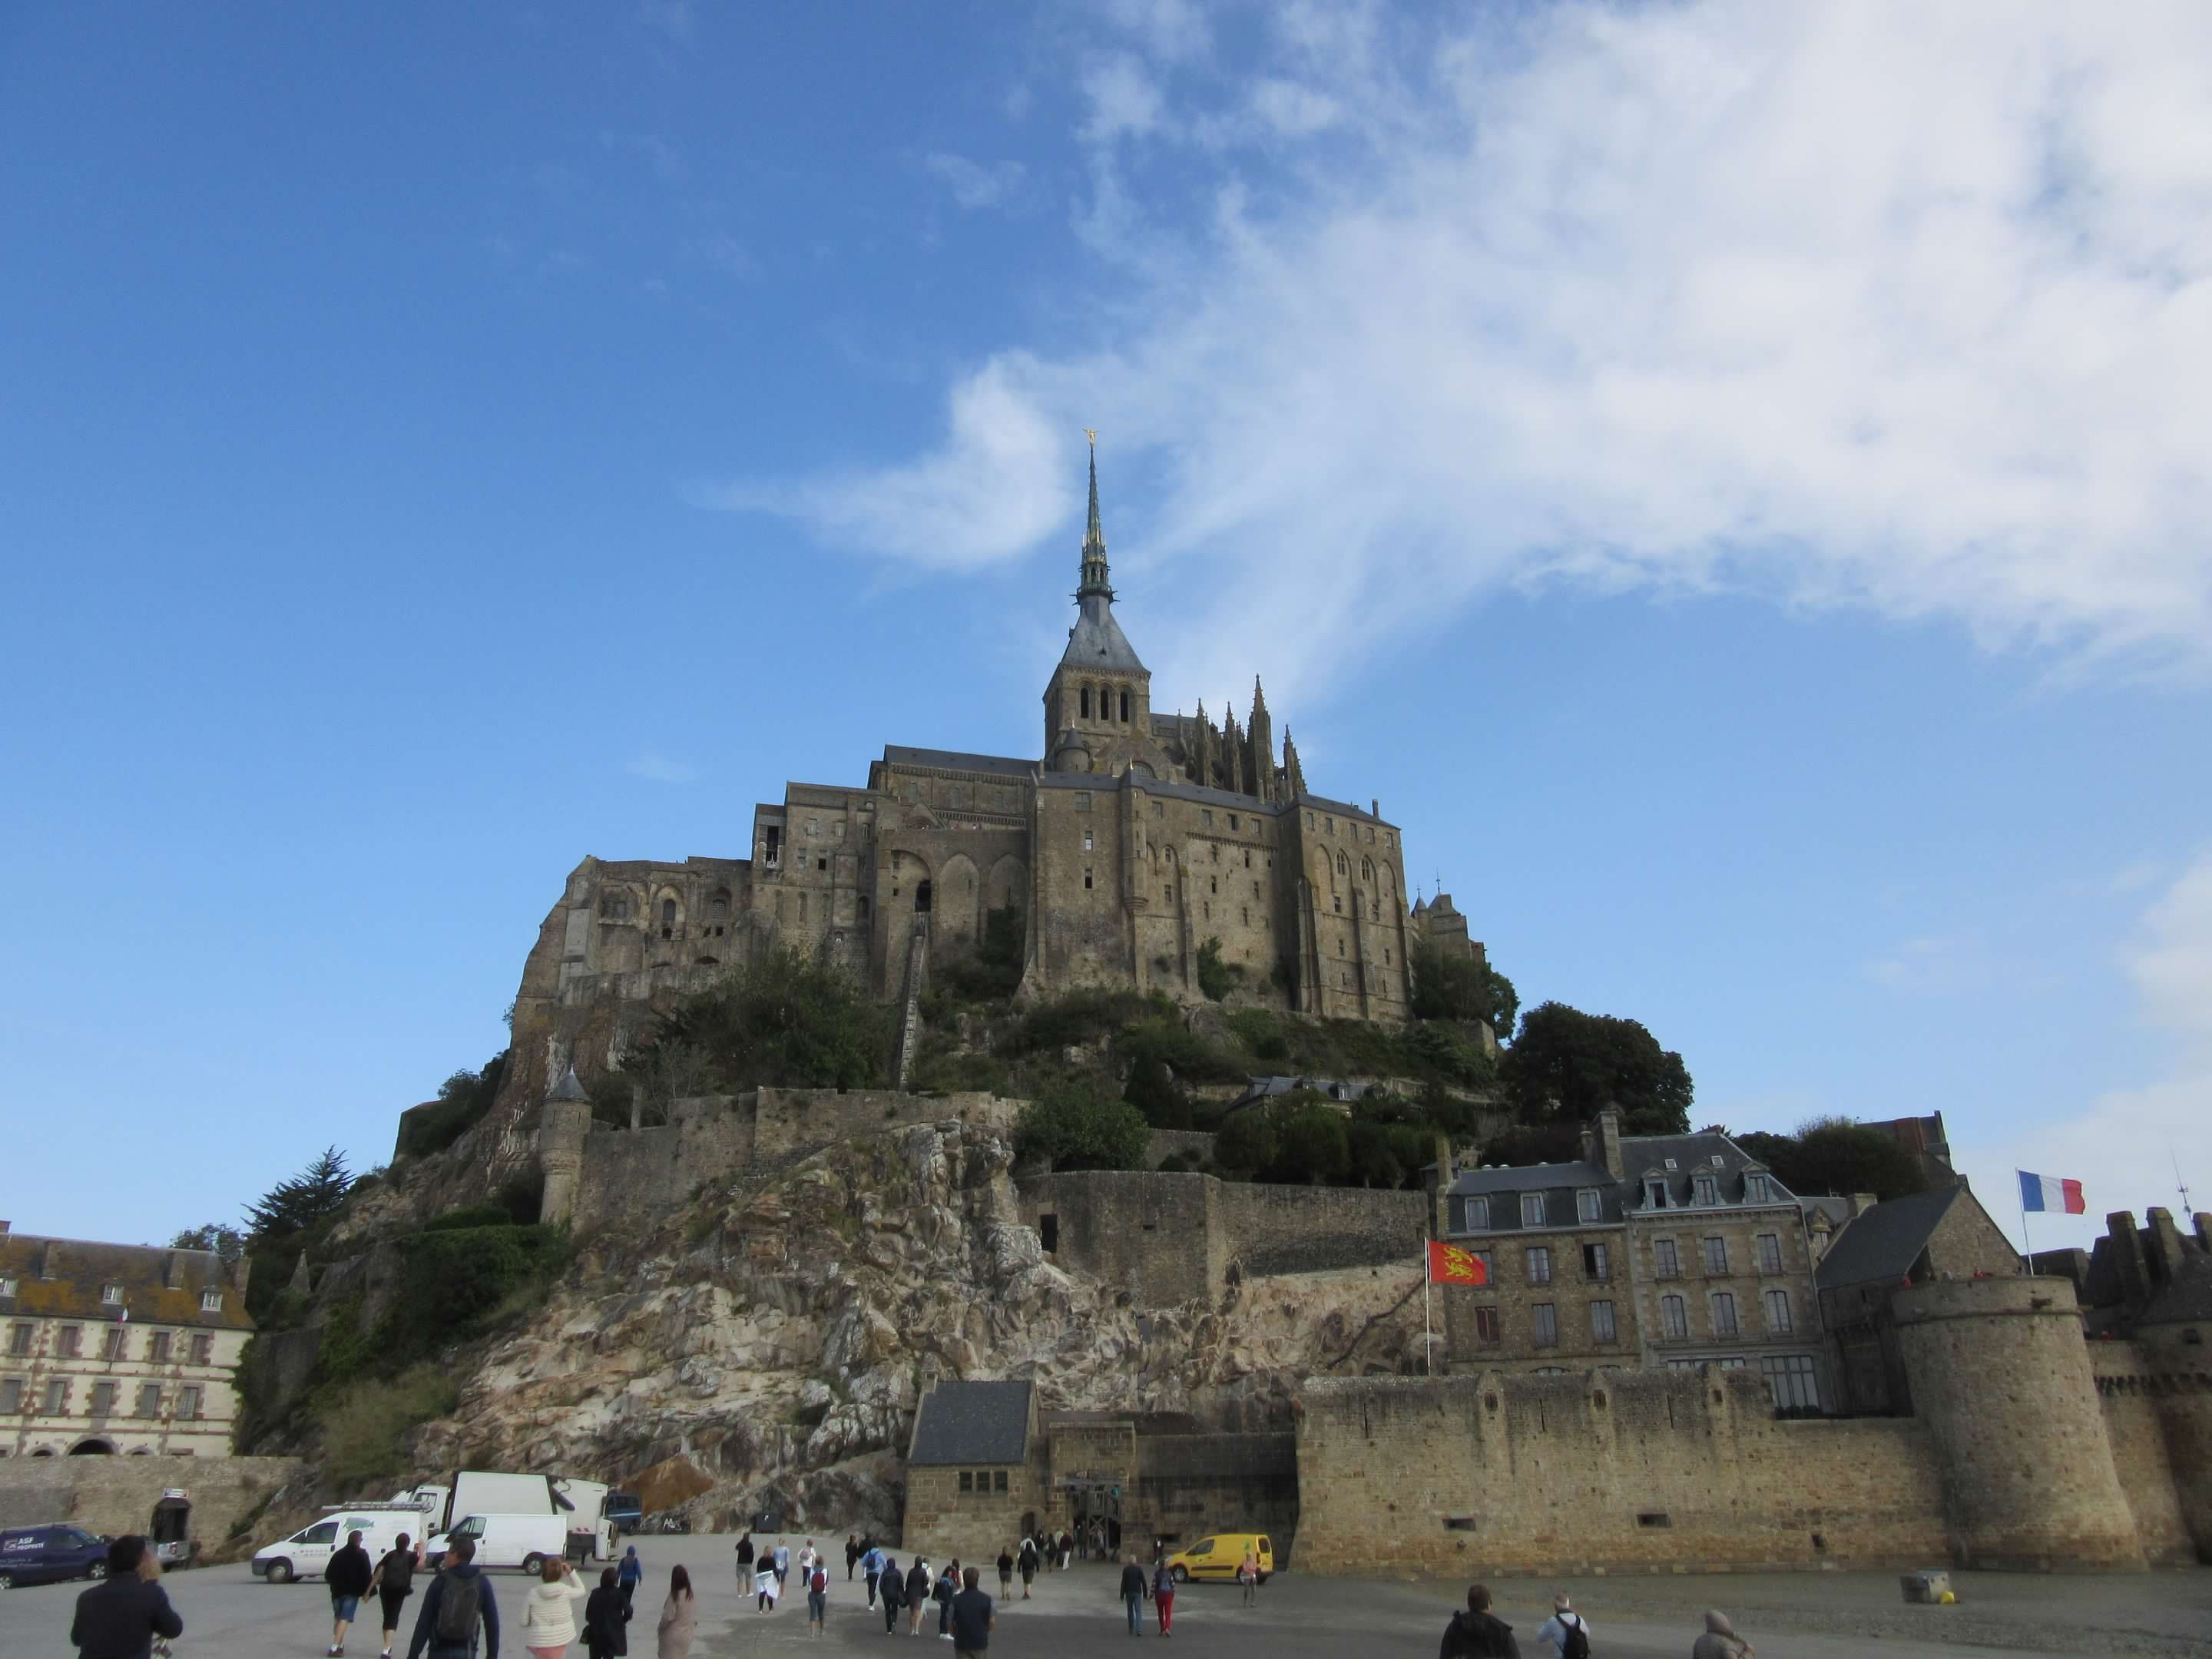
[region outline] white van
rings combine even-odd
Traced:
[[[399,1505],[378,1505],[336,1510],[290,1537],[258,1551],[250,1564],[253,1575],[276,1584],[321,1576],[331,1555],[344,1545],[349,1532],[362,1531],[362,1543],[373,1563],[395,1547],[398,1536],[405,1533],[413,1543],[427,1531],[421,1510]]]
[[[546,1561],[562,1559],[567,1539],[566,1515],[471,1515],[465,1516],[449,1533],[432,1538],[428,1547],[427,1563],[434,1571],[441,1565],[451,1539],[465,1536],[475,1540],[475,1564],[483,1568],[519,1567],[534,1576]]]

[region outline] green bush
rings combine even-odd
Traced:
[[[1177,1011],[1171,999],[1157,993],[1147,995],[1128,991],[1078,991],[1027,1010],[997,1046],[1002,1054],[1018,1055],[1087,1043],[1111,1035],[1133,1023],[1152,1019],[1176,1019]]]
[[[1225,1119],[1217,1134],[1214,1157],[1222,1166],[1247,1170],[1256,1180],[1268,1182],[1342,1184],[1351,1173],[1350,1123],[1336,1107],[1313,1091],[1298,1091],[1243,1109]]]
[[[401,1439],[409,1429],[450,1413],[458,1402],[458,1389],[440,1366],[422,1362],[392,1379],[358,1382],[333,1396],[319,1413],[325,1481],[335,1490],[354,1495],[386,1489],[395,1479],[406,1474]]]
[[[1012,997],[1020,983],[1024,966],[1026,915],[1018,908],[1007,907],[988,910],[983,934],[973,953],[933,966],[933,979],[950,1000],[961,1002],[1002,1002]],[[944,1010],[940,1001],[938,1012],[927,1016],[934,1024]]]
[[[1006,1062],[988,1054],[941,1052],[918,1059],[909,1073],[908,1088],[915,1092],[931,1094],[978,1091],[1003,1094],[1010,1092],[1010,1071]]]
[[[495,1101],[509,1057],[508,1050],[502,1050],[488,1060],[480,1071],[456,1070],[439,1088],[435,1105],[417,1110],[404,1121],[398,1152],[404,1156],[422,1157],[445,1150],[489,1113]]]
[[[426,1232],[508,1225],[513,1220],[505,1206],[495,1201],[487,1200],[462,1206],[432,1218],[422,1224],[422,1231]]]
[[[1240,964],[1224,962],[1218,937],[1209,937],[1196,951],[1196,975],[1200,990],[1208,1000],[1216,1002],[1223,1000],[1245,977],[1245,969]]]
[[[1252,1056],[1261,1060],[1279,1060],[1288,1059],[1291,1049],[1281,1020],[1274,1012],[1263,1009],[1240,1009],[1225,1015],[1225,1023],[1230,1031]]]
[[[738,1092],[763,1086],[856,1089],[880,1086],[884,1080],[896,1018],[837,965],[781,948],[727,975],[712,988],[683,1000],[655,1021],[625,1070],[646,1076],[660,1056],[684,1074],[676,1093],[700,1091]]]
[[[1138,1109],[1105,1094],[1097,1079],[1073,1076],[1048,1085],[1023,1112],[1016,1128],[1017,1148],[1024,1154],[1046,1156],[1058,1170],[1134,1170],[1143,1168],[1151,1128]]]

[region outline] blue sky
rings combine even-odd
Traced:
[[[1750,6],[1488,10],[1480,23],[1333,0],[1255,7],[1115,0],[1073,8],[15,9],[0,24],[0,546],[8,564],[0,842],[19,884],[0,964],[1,1212],[21,1230],[145,1239],[236,1209],[329,1142],[380,1164],[398,1110],[497,1049],[525,951],[578,859],[732,854],[784,780],[857,783],[887,741],[1030,755],[1080,536],[1082,427],[1096,427],[1121,611],[1166,708],[1247,698],[1256,671],[1320,790],[1382,803],[1523,994],[1643,1019],[1692,1070],[1699,1122],[1786,1129],[1810,1114],[1944,1112],[1960,1156],[2002,1219],[2014,1164],[2089,1182],[2089,1220],[2038,1224],[2037,1243],[2086,1241],[2106,1209],[2174,1202],[2172,1156],[2211,1202],[2212,493],[2212,25],[2197,9],[1784,11]]]

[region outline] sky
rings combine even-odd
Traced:
[[[499,1049],[526,951],[579,860],[743,854],[752,807],[792,781],[859,785],[886,743],[1032,756],[1082,537],[1085,428],[1094,428],[1120,616],[1166,709],[1247,705],[1258,674],[1317,792],[1382,804],[1425,889],[1446,888],[1522,996],[1643,1020],[1694,1076],[1694,1123],[1784,1131],[1814,1115],[1943,1113],[1960,1167],[2015,1237],[2014,1168],[2083,1180],[2089,1214],[2037,1219],[2035,1246],[2088,1243],[2107,1211],[2212,1200],[2212,11],[2184,4],[1395,8],[1352,1],[750,8],[613,3],[499,8],[16,7],[0,11],[1,852],[17,881],[0,949],[0,1212],[20,1231],[146,1242],[240,1210],[330,1144],[365,1170],[389,1158],[397,1113]]]

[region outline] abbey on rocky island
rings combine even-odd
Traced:
[[[1460,955],[1480,952],[1447,897],[1408,908],[1401,833],[1378,810],[1311,793],[1287,728],[1279,750],[1258,680],[1248,716],[1156,714],[1150,673],[1115,617],[1093,456],[1074,624],[1044,690],[1042,759],[888,745],[860,787],[789,782],[781,801],[755,807],[750,857],[659,861],[583,860],[545,921],[517,997],[517,1058],[533,1074],[574,1053],[533,1054],[525,1038],[542,1028],[556,1050],[571,1049],[586,1005],[646,1002],[783,945],[842,963],[879,997],[902,999],[939,963],[978,949],[994,910],[1021,933],[1023,995],[1049,996],[1086,987],[1163,991],[1183,1002],[1199,1000],[1199,953],[1211,944],[1246,1000],[1312,1015],[1401,1022],[1409,1004],[1408,951],[1425,939]]]

